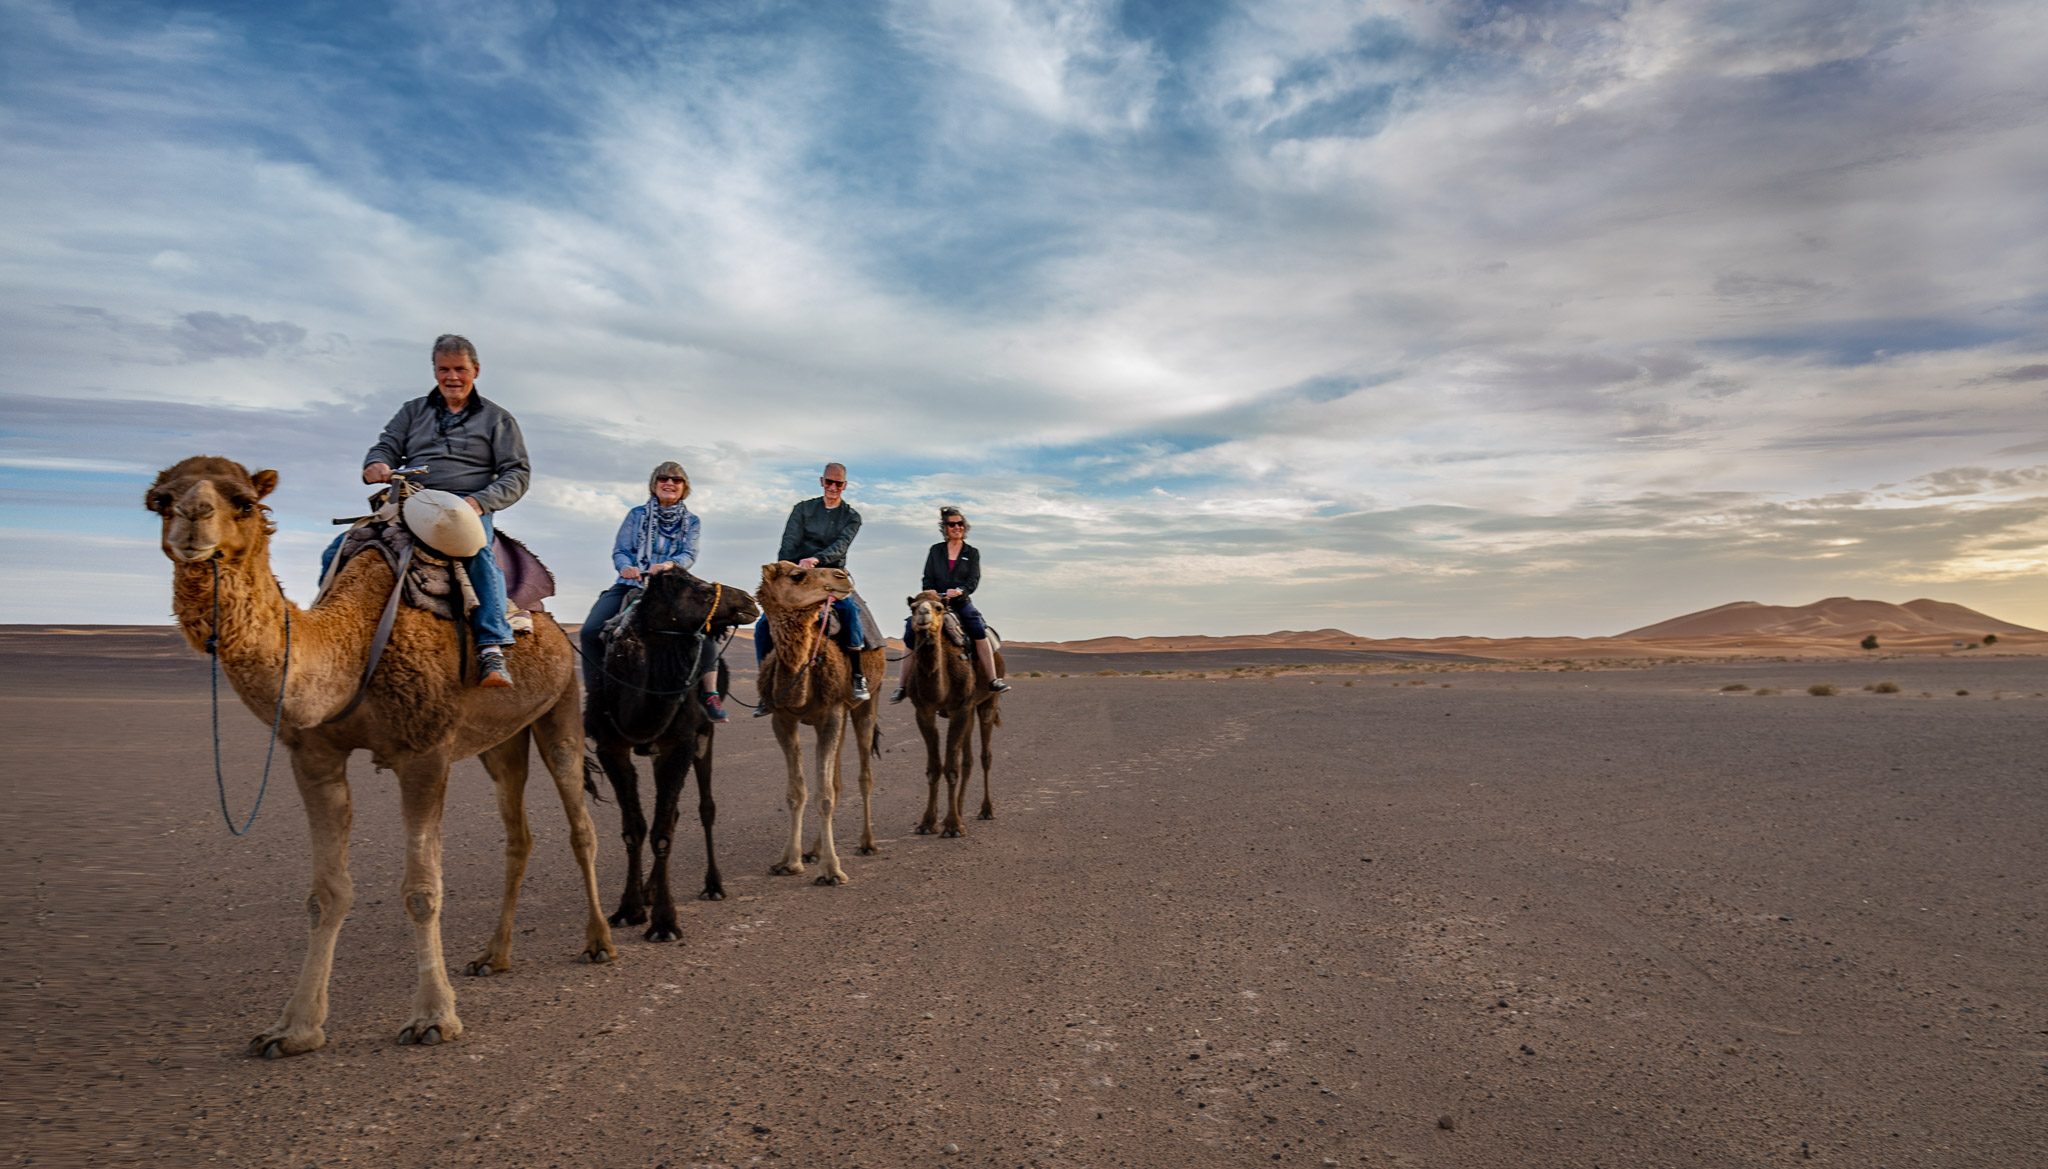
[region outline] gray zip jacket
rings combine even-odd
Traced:
[[[521,499],[530,483],[530,464],[519,425],[509,412],[473,391],[460,416],[444,430],[440,422],[448,415],[438,387],[425,396],[405,402],[364,457],[364,467],[381,461],[395,468],[425,463],[431,471],[416,481],[423,486],[474,498],[486,513],[501,511]]]

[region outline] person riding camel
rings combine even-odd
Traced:
[[[429,469],[411,480],[417,486],[459,495],[481,522],[485,539],[481,550],[461,561],[479,601],[473,616],[481,668],[480,687],[497,688],[513,685],[503,652],[516,641],[508,614],[506,582],[494,556],[494,515],[520,500],[530,484],[530,464],[519,426],[510,412],[476,393],[473,386],[481,368],[474,345],[462,336],[446,333],[435,340],[431,353],[437,388],[401,405],[365,456],[361,479],[367,484],[391,483],[393,468],[425,463]],[[337,537],[322,557],[323,578],[342,541]]]
[[[971,640],[989,690],[1000,693],[1012,688],[1008,681],[997,676],[993,648],[988,639],[988,626],[970,598],[981,581],[981,558],[977,548],[964,542],[971,526],[957,507],[940,507],[939,530],[945,539],[931,546],[924,567],[921,588],[939,594]],[[916,639],[912,619],[906,618],[903,639],[907,651],[914,648]],[[893,703],[902,702],[907,695],[906,685],[901,683],[889,699]]]
[[[844,464],[834,462],[826,464],[820,476],[822,495],[794,504],[785,526],[777,558],[804,567],[846,568],[847,552],[863,522],[857,510],[842,499],[848,478]],[[852,663],[853,700],[865,703],[870,697],[858,656],[865,639],[858,600],[850,596],[832,601],[842,625],[842,648]],[[767,655],[771,638],[765,613],[756,626],[754,636],[757,664]],[[766,706],[756,712],[757,718],[768,711]]]

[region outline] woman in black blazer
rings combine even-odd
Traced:
[[[940,509],[940,530],[945,539],[931,546],[923,571],[922,588],[940,594],[969,636],[992,691],[1001,692],[1010,689],[1010,683],[996,676],[992,648],[987,639],[987,625],[970,598],[980,582],[981,569],[979,551],[964,541],[971,527],[957,508],[947,506]],[[907,648],[914,644],[914,633],[910,619],[906,618],[904,640]],[[901,702],[907,693],[900,684],[890,701]]]

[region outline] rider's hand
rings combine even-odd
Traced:
[[[817,558],[813,557],[808,557],[798,561],[798,566],[805,569],[814,568],[818,562]]]
[[[944,598],[949,600],[962,595],[962,589],[954,588],[946,591]]]
[[[391,481],[391,466],[382,462],[376,462],[364,467],[362,473],[363,483],[370,484],[387,483]]]
[[[639,581],[642,577],[641,570],[636,566],[627,566],[620,571],[621,578],[630,581]]]
[[[478,501],[473,497],[463,497],[465,501],[474,512],[479,515],[483,514],[484,509]]]
[[[676,566],[674,562],[662,562],[651,566],[648,572],[649,576],[674,569]]]

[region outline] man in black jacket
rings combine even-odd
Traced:
[[[823,495],[799,502],[791,509],[776,559],[805,567],[846,568],[847,551],[863,523],[858,512],[842,498],[848,480],[845,465],[834,462],[826,464],[819,479]],[[859,606],[855,598],[837,598],[833,603],[842,621],[843,648],[853,663],[853,700],[864,703],[870,696],[858,658],[865,637]],[[756,625],[754,641],[758,665],[771,645],[765,613]],[[767,712],[765,706],[755,712],[758,717]]]

